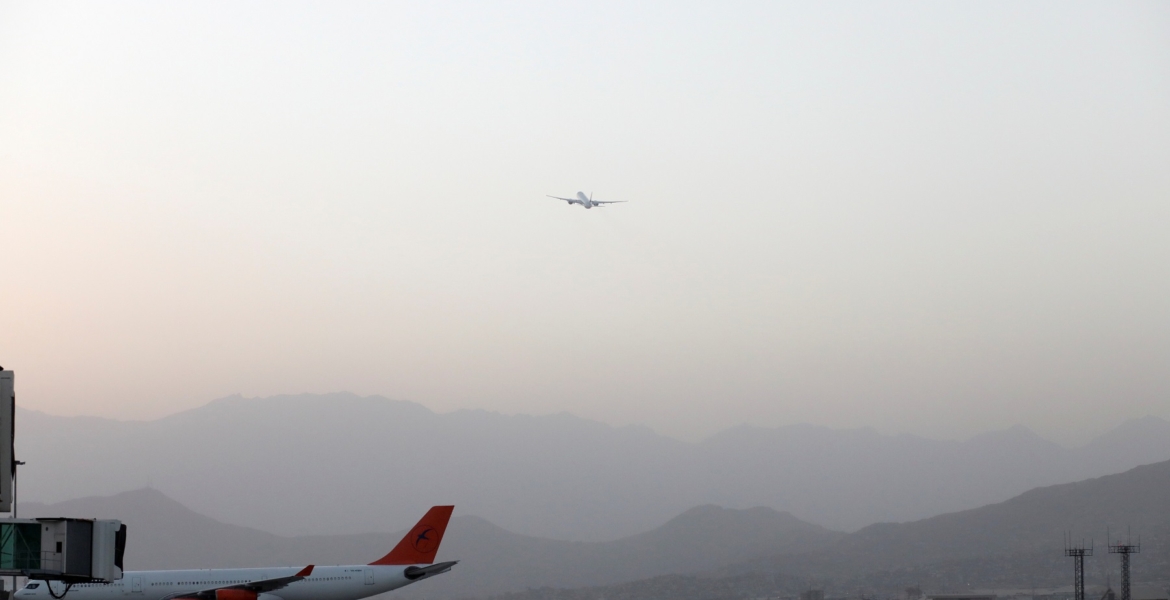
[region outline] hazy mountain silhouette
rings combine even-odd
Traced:
[[[834,596],[858,595],[898,597],[907,586],[920,586],[929,593],[968,592],[974,589],[1057,588],[1072,584],[1072,564],[1062,551],[1066,530],[1087,543],[1095,539],[1097,553],[1086,561],[1086,583],[1100,591],[1109,572],[1117,585],[1117,557],[1106,552],[1106,528],[1110,528],[1115,541],[1129,526],[1141,539],[1142,552],[1132,558],[1133,581],[1170,586],[1170,460],[1097,479],[1036,489],[1002,503],[904,524],[877,524],[847,535],[823,549],[774,555],[700,573],[650,577],[624,583],[573,589],[536,588],[504,595],[500,600],[593,600],[597,598],[684,599],[699,600],[790,595],[815,586]]]
[[[844,536],[766,508],[738,510],[706,506],[690,509],[656,530],[609,542],[570,542],[529,537],[508,532],[476,516],[454,516],[441,549],[441,559],[462,559],[455,573],[427,582],[424,589],[408,591],[431,596],[476,596],[541,586],[583,586],[634,580],[648,576],[708,569],[779,552],[793,552],[825,547]],[[248,528],[220,523],[188,509],[155,490],[143,489],[107,497],[91,497],[54,504],[21,503],[21,517],[56,516],[122,518],[129,527],[126,567],[133,570],[266,566],[301,566],[307,564],[365,564],[385,554],[407,531],[388,533],[284,537]]]
[[[833,529],[853,530],[875,522],[912,520],[998,502],[1035,487],[1078,480],[1170,458],[1170,423],[1153,417],[1132,422],[1082,448],[1064,449],[1021,427],[985,434],[964,442],[937,441],[909,435],[887,436],[868,430],[835,430],[807,425],[768,429],[739,426],[695,444],[674,440],[642,427],[612,427],[568,415],[506,416],[477,410],[438,414],[414,403],[343,394],[251,398],[231,397],[155,421],[129,422],[18,411],[18,456],[29,464],[21,469],[20,492],[23,498],[53,501],[151,486],[220,521],[248,524],[285,535],[383,531],[409,521],[432,504],[451,503],[518,533],[559,539],[606,540],[649,530],[691,507],[708,503],[734,507],[767,506]]]
[[[1097,541],[1098,555],[1087,564],[1090,584],[1116,562],[1103,548],[1106,526],[1117,536],[1128,526],[1142,539],[1142,553],[1134,558],[1134,581],[1158,581],[1170,567],[1170,460],[1095,479],[1036,489],[1001,503],[908,523],[872,525],[852,534],[834,533],[766,508],[734,510],[705,505],[687,511],[654,530],[609,542],[570,542],[530,537],[508,532],[481,518],[459,514],[453,519],[440,558],[462,560],[453,573],[401,594],[453,598],[520,592],[516,598],[586,599],[636,593],[641,597],[702,597],[717,592],[733,597],[781,592],[791,594],[810,584],[839,590],[897,592],[907,585],[921,584],[933,592],[953,590],[956,586],[1066,586],[1071,567],[1061,553],[1064,532]],[[257,530],[220,523],[189,510],[155,490],[139,490],[110,497],[88,498],[51,505],[21,503],[21,516],[98,516],[123,518],[131,528],[126,563],[133,569],[365,563],[381,555],[398,541],[410,522],[400,523],[403,532],[286,538]]]
[[[1078,482],[1035,489],[1001,503],[912,522],[875,524],[849,535],[823,550],[797,555],[778,556],[731,567],[726,572],[773,572],[798,573],[807,577],[848,577],[864,579],[863,574],[899,572],[906,580],[892,584],[892,589],[930,579],[965,581],[977,586],[999,583],[1061,585],[1067,582],[1071,565],[1062,552],[1066,531],[1079,542],[1096,543],[1101,565],[1089,564],[1087,568],[1099,566],[1098,572],[1117,563],[1105,550],[1108,529],[1115,540],[1130,531],[1141,536],[1142,552],[1135,560],[1135,574],[1139,568],[1147,579],[1170,572],[1170,461],[1135,468],[1126,472]]]
[[[194,512],[156,490],[142,489],[110,496],[88,497],[50,505],[20,501],[18,508],[20,518],[54,517],[105,518],[119,518],[128,526],[128,541],[125,558],[126,568],[132,570],[151,570],[173,568],[200,568],[246,566],[275,566],[293,563],[281,557],[286,539],[260,530],[222,523]],[[261,564],[255,561],[274,561]]]

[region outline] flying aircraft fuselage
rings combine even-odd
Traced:
[[[625,202],[626,201],[593,201],[590,195],[586,195],[583,191],[578,191],[575,197],[570,198],[553,196],[550,195],[546,197],[564,201],[569,205],[578,204],[587,209],[604,206],[609,204]]]

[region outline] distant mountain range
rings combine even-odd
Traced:
[[[962,573],[962,580],[987,586],[1011,581],[1042,586],[1067,584],[1072,563],[1062,555],[1064,534],[1068,532],[1077,542],[1096,543],[1099,554],[1089,566],[1116,567],[1116,558],[1107,555],[1106,540],[1111,535],[1114,541],[1131,531],[1141,536],[1142,549],[1139,578],[1163,577],[1170,582],[1170,460],[1090,480],[1035,489],[1004,502],[909,523],[870,525],[823,549],[800,554],[784,553],[732,567],[725,572],[772,572],[797,573],[810,578],[843,578],[887,572],[916,570],[922,581],[928,581],[930,571]],[[900,585],[909,585],[917,580],[909,579]]]
[[[414,403],[344,394],[252,398],[231,397],[158,420],[141,422],[82,417],[59,417],[18,409],[17,456],[28,463],[20,472],[20,495],[31,500],[54,501],[152,486],[202,513],[228,523],[243,523],[286,535],[383,531],[411,521],[431,504],[449,503],[521,534],[568,540],[611,540],[654,529],[690,507],[711,504],[739,508],[765,506],[831,529],[851,531],[876,522],[907,521],[1002,501],[1031,488],[1099,476],[1170,458],[1170,422],[1153,417],[1132,421],[1081,448],[1065,449],[1021,427],[981,435],[964,442],[938,441],[909,435],[887,436],[868,430],[836,430],[806,425],[768,429],[740,426],[697,443],[682,442],[641,427],[613,427],[564,414],[535,417],[468,411],[438,414]]]
[[[992,587],[1059,587],[1071,582],[1071,565],[1061,552],[1064,532],[1096,541],[1098,552],[1087,564],[1089,584],[1101,584],[1111,568],[1116,580],[1116,558],[1105,551],[1106,527],[1117,537],[1129,527],[1141,537],[1142,553],[1133,559],[1135,582],[1170,583],[1170,460],[1097,479],[1036,489],[998,504],[902,524],[876,524],[851,534],[836,533],[764,507],[740,510],[703,506],[688,510],[653,530],[608,542],[567,542],[513,534],[477,517],[459,514],[453,519],[439,557],[463,561],[452,573],[400,593],[410,596],[452,598],[513,594],[513,600],[592,600],[598,598],[713,598],[791,594],[811,586],[825,587],[838,596],[860,592],[887,596],[919,583],[932,593]],[[130,527],[127,568],[142,569],[365,563],[383,554],[399,540],[413,520],[402,522],[403,532],[320,536],[283,537],[245,527],[223,524],[193,512],[155,490],[144,489],[106,497],[91,497],[52,505],[21,503],[21,516],[121,517]]]
[[[1096,547],[1095,555],[1086,559],[1086,583],[1099,595],[1109,581],[1118,586],[1118,557],[1108,553],[1107,531],[1115,542],[1132,531],[1134,542],[1140,535],[1141,553],[1132,557],[1132,580],[1162,599],[1170,592],[1170,465],[1168,461],[1104,477],[1032,490],[1002,503],[904,524],[877,524],[848,535],[824,547],[803,552],[782,551],[766,557],[700,572],[659,575],[633,581],[571,589],[546,586],[502,595],[498,600],[714,600],[790,596],[809,588],[821,588],[834,597],[899,597],[907,586],[920,586],[927,594],[964,593],[982,589],[1037,591],[1072,588],[1072,561],[1063,555],[1064,534]]]

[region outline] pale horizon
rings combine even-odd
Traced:
[[[1132,418],[1170,415],[1170,5],[1163,3],[708,3],[543,5],[198,3],[0,3],[0,304],[0,365],[16,372],[17,404],[52,414],[153,419],[236,393],[252,396],[344,390],[410,400],[438,412],[477,408],[509,414],[570,413],[612,425],[642,424],[671,437],[694,440],[742,423],[771,427],[799,423],[956,439],[1022,424],[1051,440],[1074,445]],[[579,192],[625,203],[588,211],[544,196]]]

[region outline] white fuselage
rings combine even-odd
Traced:
[[[111,583],[76,584],[71,587],[63,600],[160,600],[210,589],[293,575],[300,571],[299,567],[226,569],[155,571],[126,571],[121,580]],[[410,580],[403,574],[408,565],[315,566],[310,576],[279,589],[259,595],[258,600],[356,600],[399,588],[422,579]],[[31,580],[29,584],[38,583],[37,589],[29,589],[28,584],[14,595],[19,600],[53,600],[48,591],[46,582]],[[65,588],[64,584],[56,582],[51,584],[59,597]]]
[[[576,196],[577,196],[577,203],[581,204],[584,208],[588,209],[593,208],[594,204],[589,197],[584,194],[584,193],[579,191]]]

